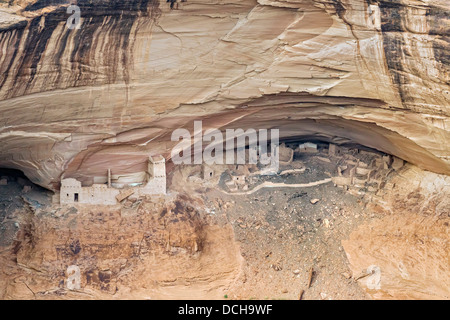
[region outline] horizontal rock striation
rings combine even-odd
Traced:
[[[81,10],[81,27],[71,30],[66,27],[68,1],[59,0],[45,1],[0,1],[0,167],[21,169],[32,181],[50,189],[57,189],[61,176],[77,178],[87,185],[104,176],[109,168],[116,174],[133,176],[143,171],[149,154],[162,154],[168,158],[175,143],[171,141],[171,132],[178,127],[192,128],[192,120],[203,120],[203,128],[280,128],[283,139],[316,139],[338,143],[359,144],[395,155],[425,169],[438,173],[450,174],[449,125],[450,103],[448,50],[449,46],[448,2],[440,0],[423,1],[305,0],[274,1],[268,0],[191,0],[179,3],[179,10],[171,10],[166,2],[137,0],[121,1],[76,1]]]

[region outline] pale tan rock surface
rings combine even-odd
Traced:
[[[407,168],[371,200],[373,210],[384,216],[358,227],[343,244],[354,279],[368,269],[377,271],[381,278],[367,277],[357,280],[371,298],[434,298],[449,299],[448,212],[450,162],[449,3],[445,0],[403,0],[374,2],[363,0],[189,0],[180,4],[179,10],[170,10],[166,2],[155,0],[94,1],[78,0],[82,18],[81,29],[69,30],[66,26],[68,0],[0,0],[0,168],[19,168],[35,183],[52,190],[59,190],[61,178],[75,178],[87,186],[106,181],[107,170],[127,183],[143,182],[149,155],[164,155],[170,172],[171,132],[180,127],[192,129],[193,120],[203,120],[203,128],[280,128],[282,138],[329,141],[335,144],[354,143],[389,153],[428,171]],[[41,298],[59,294],[60,280],[68,277],[60,272],[79,258],[83,267],[83,285],[92,286],[92,297],[110,298],[118,287],[110,274],[118,274],[123,278],[118,297],[161,298],[186,298],[186,283],[193,283],[191,297],[221,298],[242,271],[242,262],[232,229],[216,226],[201,227],[202,223],[191,217],[179,224],[161,225],[161,217],[144,215],[154,210],[114,209],[107,220],[103,208],[91,208],[74,220],[69,209],[48,217],[29,217],[19,238],[22,247],[14,248],[17,262],[1,257],[4,276],[0,277],[1,298]],[[154,231],[155,238],[144,238],[152,224],[160,225]],[[135,286],[135,275],[141,276],[145,287]],[[85,298],[84,294],[71,292],[66,298]],[[18,266],[26,276],[15,277]],[[76,240],[86,247],[79,253]],[[169,255],[184,252],[175,259]],[[322,196],[317,208],[327,199]],[[38,291],[49,287],[56,291]]]
[[[344,245],[355,276],[362,274],[371,266],[376,266],[380,268],[379,280],[376,274],[363,278],[358,281],[373,299],[450,299],[450,291],[448,286],[450,279],[448,244],[448,218],[447,221],[411,214],[407,216],[389,216],[369,225],[358,228]],[[379,281],[378,288],[372,284]]]
[[[378,268],[378,272],[357,281],[373,299],[450,299],[450,253],[449,246],[450,200],[448,196],[450,192],[450,181],[449,177],[422,171],[415,168],[409,167],[393,178],[383,191],[376,196],[372,204],[366,209],[370,212],[382,212],[383,216],[357,228],[343,244],[352,271],[355,279],[365,274],[370,266]]]
[[[61,176],[76,178],[89,185],[104,177],[107,168],[121,175],[139,176],[145,169],[147,154],[162,154],[168,158],[173,144],[170,140],[171,131],[181,126],[190,127],[193,119],[204,119],[204,127],[233,128],[279,127],[283,137],[305,136],[337,142],[351,141],[387,152],[432,171],[446,174],[450,173],[448,117],[450,110],[447,33],[449,5],[446,1],[383,1],[369,10],[368,2],[360,0],[322,1],[258,1],[240,0],[208,1],[190,0],[180,4],[180,10],[170,10],[164,1],[124,1],[116,8],[108,1],[99,1],[92,9],[79,0],[83,24],[79,30],[67,30],[65,9],[69,1],[60,0],[47,7],[40,1],[13,1],[11,6],[1,2],[0,61],[0,166],[21,169],[33,181],[48,188],[57,189]]]

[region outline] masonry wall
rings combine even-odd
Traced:
[[[161,177],[165,177],[166,176],[166,172],[165,163],[164,161],[151,162],[151,159],[149,162],[149,168],[148,172],[151,176],[153,178]]]
[[[145,187],[139,188],[139,193],[141,196],[146,195],[159,195],[157,194],[165,195],[166,193],[166,178],[165,176],[163,177],[156,177],[149,181]]]
[[[63,204],[89,204],[96,205],[94,204],[105,205],[113,205],[117,203],[116,197],[121,191],[117,189],[109,188],[105,185],[94,184],[93,186],[89,187],[81,187],[81,182],[74,179],[64,179],[61,186],[60,193],[60,203]]]
[[[159,155],[155,157],[149,157],[149,163],[148,168],[150,177],[148,183],[143,187],[139,189],[139,193],[142,197],[142,195],[156,195],[160,194],[165,195],[166,193],[166,172],[165,159]]]
[[[82,187],[80,181],[70,178],[61,180],[60,199],[60,204],[74,204],[109,205],[114,205],[118,202],[116,197],[121,193],[121,189],[111,188],[104,184],[95,184],[90,187]],[[142,187],[137,189],[137,193],[141,196],[148,195],[166,195],[166,180],[165,159],[160,156],[158,157],[149,159],[148,172],[149,176],[147,184]]]
[[[65,179],[61,181],[60,198],[60,203],[63,204],[68,204],[79,203],[82,192],[81,182],[78,181],[74,179]],[[76,200],[75,195],[77,195],[77,199]]]
[[[92,187],[88,187],[82,188],[82,197],[80,203],[87,204],[113,205],[117,203],[116,197],[120,192],[120,190],[112,188],[108,188],[107,185],[93,185]]]

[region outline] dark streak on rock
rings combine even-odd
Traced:
[[[435,60],[438,62],[438,67],[442,73],[443,74],[449,74],[450,72],[450,36],[443,36],[445,37],[440,37],[434,40],[433,43],[433,48]],[[446,83],[449,84],[449,82]]]
[[[414,97],[409,97],[405,89],[409,81],[405,74],[419,74],[415,66],[410,63],[409,65],[403,64],[410,57],[403,33],[411,32],[405,27],[403,17],[407,15],[403,5],[399,2],[383,1],[379,3],[381,19],[381,28],[383,35],[383,43],[386,60],[394,85],[396,85],[403,104],[410,102],[414,103]],[[449,17],[449,13],[439,8],[429,7],[426,14],[429,27],[430,25],[429,35],[435,36],[432,45],[434,52],[434,56],[443,74],[449,73],[450,60],[448,53],[450,47],[448,34],[450,34],[449,28],[446,23]]]
[[[16,30],[17,34],[13,40],[11,58],[4,62],[5,67],[0,66],[5,76],[0,79],[0,90],[7,89],[6,98],[11,98],[35,92],[90,85],[109,84],[124,81],[126,84],[129,80],[130,53],[130,33],[134,23],[139,17],[147,17],[156,21],[160,14],[159,0],[132,0],[128,1],[118,0],[80,0],[76,3],[80,8],[83,22],[80,29],[71,30],[64,28],[63,34],[58,36],[58,45],[51,59],[52,63],[50,75],[40,74],[39,70],[50,40],[54,35],[56,28],[66,23],[69,16],[66,12],[66,7],[61,7],[51,12],[11,26],[4,30],[0,30],[0,39],[3,39]],[[93,55],[102,37],[93,37],[100,27],[100,34],[109,33],[108,36],[113,38],[109,42],[115,45],[110,47],[105,47],[101,53],[103,57],[99,66],[99,61],[93,61]],[[50,5],[66,5],[72,2],[64,0],[40,0],[25,9],[29,11],[39,10]],[[46,77],[46,83],[45,88],[36,88],[37,77]],[[66,53],[68,40],[73,34],[74,47],[70,53]],[[13,66],[21,42],[25,49],[20,58]],[[62,68],[66,65],[70,65],[72,72],[64,74]],[[7,88],[3,88],[8,77],[14,79]],[[98,67],[107,71],[100,73],[95,71]],[[25,30],[29,31],[27,38],[23,39]],[[60,60],[64,57],[68,57],[65,63]],[[103,23],[109,18],[108,24]]]
[[[24,30],[26,26],[26,22],[17,25],[17,29],[12,29],[5,32],[2,32],[0,37],[0,41],[1,43],[4,39],[8,37],[12,37],[15,30],[17,34],[13,40],[13,42],[11,45],[10,49],[13,53],[9,56],[9,62],[7,62],[7,66],[3,71],[0,64],[0,70],[2,75],[3,75],[0,79],[0,89],[2,88],[7,79],[7,75],[8,75],[17,55],[18,48],[20,43],[20,40],[23,34]]]
[[[383,36],[383,43],[386,60],[393,82],[397,89],[403,104],[407,101],[407,97],[402,87],[407,81],[406,77],[401,74],[405,71],[402,62],[404,59],[404,42],[402,33],[406,31],[403,25],[401,16],[402,14],[401,9],[402,11],[401,5],[397,3],[381,2],[379,5],[380,10],[381,28]]]
[[[438,67],[442,73],[442,74],[446,74],[450,73],[450,26],[448,22],[450,19],[450,11],[445,11],[439,8],[431,7],[427,12],[427,21],[430,27],[429,35],[435,35],[436,37],[433,42],[433,48],[435,60],[438,62]]]

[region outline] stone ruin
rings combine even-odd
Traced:
[[[374,152],[340,146],[330,143],[327,148],[311,142],[306,142],[298,145],[298,148],[288,147],[283,143],[276,150],[279,154],[280,164],[286,166],[295,165],[294,152],[301,153],[312,154],[316,159],[330,163],[336,164],[336,173],[332,180],[334,184],[347,190],[351,189],[354,190],[363,189],[369,192],[375,192],[379,189],[384,187],[387,176],[392,172],[398,170],[404,166],[404,161],[394,156],[388,155],[384,155]],[[264,175],[264,168],[254,173],[246,169],[249,165],[242,165],[232,169],[230,179],[224,183],[230,192],[244,191],[248,190],[253,178],[258,175]],[[299,168],[292,170],[285,170],[296,172],[301,171]],[[207,170],[214,170],[211,167]]]
[[[215,176],[215,172],[214,168],[205,164],[203,164],[202,167],[201,178],[204,180],[209,180],[214,178]]]
[[[27,193],[31,192],[33,190],[33,186],[31,182],[21,177],[14,178],[7,176],[1,176],[0,179],[0,186],[8,186],[9,183],[15,181],[16,181],[18,185],[22,187],[22,193],[26,194]]]
[[[284,143],[277,147],[276,153],[277,152],[278,152],[280,164],[289,164],[293,162],[294,156],[295,151],[292,149],[288,147],[287,148]]]
[[[300,144],[297,150],[298,152],[305,153],[318,153],[317,144],[309,142],[305,142],[307,143]]]
[[[252,156],[256,158],[252,161],[258,164],[245,163],[241,164],[206,164],[190,166],[180,169],[182,173],[182,179],[189,183],[210,187],[221,185],[227,192],[234,193],[250,192],[262,184],[271,182],[266,176],[279,176],[294,175],[305,172],[308,168],[305,162],[301,160],[304,155],[307,162],[314,161],[308,165],[315,166],[316,161],[325,162],[319,166],[327,169],[320,179],[299,184],[309,184],[330,182],[351,192],[375,192],[386,185],[387,177],[394,171],[403,167],[404,163],[402,159],[376,151],[368,151],[354,147],[343,146],[330,143],[321,143],[305,142],[297,143],[282,143],[273,150],[279,156],[279,166],[272,166],[271,163],[265,164],[261,163],[260,155],[261,151],[256,148],[252,150],[249,148],[245,150],[245,160],[248,161]],[[284,183],[278,182],[279,187]],[[285,185],[296,184],[290,182]]]
[[[0,180],[0,186],[4,186],[8,185],[8,179],[5,177],[1,177]]]
[[[230,181],[228,181],[225,183],[227,186],[229,190],[229,191],[234,192],[239,190],[243,190],[244,191],[248,190],[247,177],[246,175],[235,175],[233,176],[232,176]]]
[[[139,196],[154,195],[162,195],[166,194],[166,177],[165,158],[161,156],[150,156],[148,161],[147,182],[143,187],[137,187],[120,189],[111,187],[111,173],[108,169],[108,184],[94,184],[89,187],[83,187],[80,181],[72,178],[62,179],[60,191],[60,204],[77,204],[104,205],[114,205],[134,194]]]
[[[404,161],[394,156],[388,155],[380,155],[362,150],[357,150],[358,153],[372,156],[373,158],[369,163],[365,162],[355,157],[348,153],[344,149],[332,144],[329,145],[329,157],[340,158],[342,163],[337,168],[338,176],[332,178],[333,183],[346,189],[350,188],[361,189],[366,188],[367,191],[374,192],[383,187],[387,177],[392,172],[398,170],[404,166]]]
[[[137,188],[137,193],[138,191],[139,196],[152,195],[166,195],[166,173],[165,158],[159,155],[160,156],[151,157],[149,158],[147,175],[147,183],[145,186]]]
[[[120,189],[110,188],[104,184],[95,184],[90,187],[82,187],[81,182],[77,180],[72,178],[70,178],[61,180],[60,199],[60,204],[73,204],[77,203],[84,204],[88,204],[113,205],[117,203],[116,196],[120,193]]]

